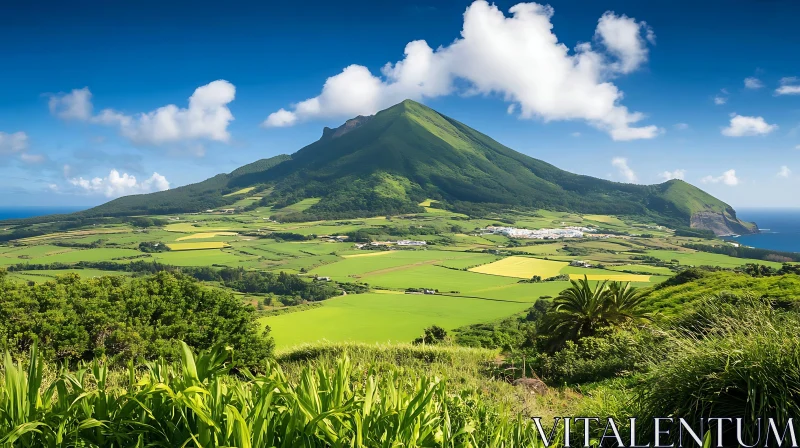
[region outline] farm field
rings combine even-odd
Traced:
[[[627,264],[628,265],[613,266],[607,267],[608,270],[617,271],[626,271],[644,272],[655,275],[669,276],[674,273],[668,268],[664,267],[643,265]]]
[[[655,250],[647,251],[647,255],[652,256],[667,261],[674,259],[684,266],[700,266],[704,265],[711,266],[717,266],[725,268],[731,268],[741,266],[750,263],[762,264],[776,268],[780,268],[781,263],[759,260],[730,257],[726,255],[701,252]]]
[[[385,342],[409,342],[421,334],[423,329],[431,325],[439,325],[447,329],[452,329],[463,325],[489,321],[523,311],[530,303],[501,302],[470,298],[415,294],[381,294],[373,293],[338,297],[325,301],[322,307],[304,311],[263,318],[259,322],[269,326],[279,348],[323,340],[334,341]]]
[[[152,254],[153,258],[162,263],[178,266],[207,266],[216,265],[236,266],[238,263],[249,260],[233,254],[217,249],[210,249],[206,250],[192,250],[164,252]]]
[[[579,280],[585,278],[591,281],[604,281],[604,280],[621,282],[644,283],[650,282],[651,276],[647,275],[630,274],[624,273],[626,274],[569,274],[570,280]]]
[[[562,269],[567,266],[567,263],[520,256],[511,256],[490,264],[485,265],[470,269],[471,272],[500,276],[529,279],[535,275],[541,276],[543,279],[559,275]]]
[[[196,250],[205,249],[220,249],[227,246],[227,244],[223,242],[195,242],[191,243],[171,243],[166,245],[173,251]]]
[[[493,320],[524,311],[542,297],[553,298],[570,285],[569,281],[527,283],[535,275],[546,278],[567,274],[571,280],[586,276],[593,284],[604,280],[630,282],[637,287],[647,287],[667,279],[683,266],[708,264],[731,269],[752,261],[779,268],[780,264],[690,251],[680,246],[697,239],[668,236],[569,239],[554,241],[514,240],[499,234],[480,234],[483,229],[498,222],[493,219],[475,219],[433,207],[417,215],[303,222],[277,222],[269,217],[301,211],[316,203],[316,199],[306,199],[276,211],[268,207],[230,213],[204,213],[172,216],[162,224],[143,229],[117,225],[56,233],[0,244],[0,266],[12,268],[9,277],[20,281],[42,283],[71,271],[81,276],[126,275],[125,267],[112,267],[135,262],[142,266],[157,262],[177,269],[203,267],[294,274],[307,283],[318,277],[330,277],[332,286],[338,283],[357,283],[367,288],[367,292],[328,299],[311,308],[261,319],[269,325],[281,346],[314,341],[324,337],[338,341],[384,342],[389,340],[408,342],[431,324],[452,328]],[[618,217],[541,211],[514,216],[515,226],[537,228],[584,225],[613,228],[620,232],[643,233],[645,229],[631,226]],[[347,235],[361,230],[368,232],[372,241],[427,240],[427,247],[360,251],[353,242],[330,242],[326,235]],[[290,309],[298,302],[279,297],[267,307],[264,294],[233,290],[217,281],[208,281],[208,287],[227,289],[243,302],[262,309]],[[139,250],[141,242],[167,244],[172,251],[150,253]],[[232,207],[245,207],[257,200],[247,196],[253,190],[233,192],[242,199]],[[437,289],[437,295],[402,294],[406,289]],[[572,260],[584,260],[605,269],[568,266]],[[79,262],[99,264],[93,265],[69,268]],[[111,263],[111,270],[104,270],[102,263]],[[644,255],[665,261],[658,264]]]
[[[242,195],[246,194],[255,189],[255,187],[246,187],[228,194],[224,195],[224,197],[229,197],[238,195]]]
[[[176,241],[181,241],[195,239],[208,239],[213,238],[219,236],[237,236],[238,234],[234,232],[227,232],[221,231],[223,232],[208,232],[198,233],[190,235],[177,238]]]

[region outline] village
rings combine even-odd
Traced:
[[[510,227],[493,226],[489,226],[481,232],[484,234],[498,234],[506,236],[510,238],[539,239],[583,238],[588,233],[594,233],[598,230],[592,228],[586,227],[568,226],[563,228],[553,229],[538,229],[534,230]]]

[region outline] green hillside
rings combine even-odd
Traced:
[[[321,139],[295,153],[290,160],[266,171],[235,179],[239,186],[258,183],[276,184],[275,192],[263,202],[270,205],[284,206],[308,197],[322,197],[321,201],[293,218],[298,220],[336,218],[418,211],[417,203],[434,198],[442,206],[465,212],[483,211],[514,206],[586,213],[650,216],[654,220],[674,226],[689,226],[698,211],[726,217],[724,221],[734,228],[714,227],[716,233],[746,233],[745,225],[738,222],[731,207],[682,180],[649,186],[619,183],[571,173],[513,150],[463,124],[414,101],[407,100],[371,117],[360,117],[349,121],[339,129],[326,131]]]
[[[118,216],[202,211],[233,204],[238,198],[228,194],[251,186],[262,198],[259,205],[282,211],[281,220],[332,219],[421,212],[420,202],[433,198],[440,207],[475,215],[512,207],[596,214],[635,215],[674,227],[694,227],[712,230],[717,234],[748,233],[755,225],[740,222],[731,207],[691,185],[677,180],[650,186],[619,183],[571,173],[513,150],[469,127],[414,101],[407,100],[369,117],[356,117],[337,129],[325,128],[322,138],[289,156],[283,155],[258,161],[199,183],[162,192],[124,197],[76,215],[81,217]],[[320,198],[313,206],[298,210],[288,206],[309,198]]]

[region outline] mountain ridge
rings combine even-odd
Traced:
[[[242,188],[254,186],[261,191],[267,191],[259,205],[270,206],[275,210],[307,198],[322,198],[319,202],[303,212],[281,216],[285,220],[333,219],[420,212],[419,202],[434,198],[444,208],[476,214],[516,207],[603,214],[646,216],[657,222],[675,227],[690,227],[711,230],[717,235],[756,232],[756,225],[739,221],[732,207],[686,182],[674,180],[654,185],[624,184],[564,171],[548,163],[515,151],[462,123],[414,101],[407,100],[370,116],[358,116],[333,129],[325,127],[321,138],[292,154],[263,159],[198,183],[162,192],[120,198],[81,213],[85,216],[116,216],[192,212],[228,205],[236,200],[225,195]]]

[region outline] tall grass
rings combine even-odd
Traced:
[[[720,296],[706,300],[695,314],[680,320],[682,328],[670,335],[666,353],[660,354],[661,361],[644,379],[638,399],[644,419],[669,415],[680,416],[695,422],[707,417],[743,417],[752,424],[745,425],[748,440],[757,440],[755,419],[770,417],[785,423],[788,418],[800,416],[800,316],[795,312],[780,311],[767,301],[749,296],[739,297],[734,304],[729,297]]]
[[[445,380],[430,376],[402,377],[397,373],[355,375],[348,356],[338,357],[335,364],[321,363],[298,370],[294,379],[289,380],[277,363],[270,364],[266,374],[257,376],[245,371],[233,374],[229,370],[231,349],[217,347],[196,357],[184,343],[181,361],[176,363],[162,361],[147,363],[140,371],[130,365],[123,380],[116,386],[108,384],[109,369],[97,362],[72,371],[60,370],[53,380],[44,381],[45,367],[34,347],[26,369],[6,354],[0,393],[0,447],[177,447],[186,446],[219,447],[354,447],[358,446],[381,447],[398,446],[491,447],[538,446],[536,431],[526,419],[500,412],[478,394],[464,389],[454,393]]]

